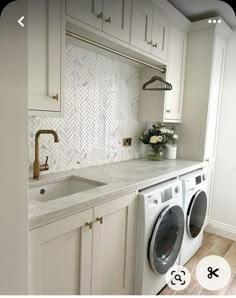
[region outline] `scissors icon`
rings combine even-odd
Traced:
[[[207,269],[209,273],[207,277],[210,279],[214,276],[213,275],[216,277],[219,277],[219,275],[215,273],[220,270],[218,268],[214,270],[213,269],[212,267],[208,267],[208,269]]]

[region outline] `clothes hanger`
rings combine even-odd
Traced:
[[[160,77],[157,76],[153,76],[150,80],[143,85],[142,89],[148,91],[168,91],[172,90],[172,85],[164,80]],[[160,81],[160,82],[165,84],[165,87],[161,88],[147,88],[149,89],[145,88],[150,84],[156,81]]]

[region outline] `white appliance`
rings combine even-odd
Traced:
[[[156,295],[166,285],[165,274],[173,265],[179,263],[179,257],[184,231],[184,215],[182,207],[182,187],[181,182],[176,179],[172,179],[167,182],[150,187],[140,191],[138,199],[138,209],[136,255],[135,282],[135,295]]]
[[[198,170],[182,176],[179,178],[182,182],[183,196],[183,202],[185,221],[185,228],[180,258],[180,264],[183,265],[195,254],[200,247],[202,243],[203,235],[203,230],[204,222],[206,217],[207,209],[207,173],[202,170]]]

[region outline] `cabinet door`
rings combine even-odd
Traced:
[[[64,42],[64,0],[30,0],[28,3],[28,74],[29,110],[35,111],[40,111],[61,112],[61,107],[63,94],[63,90],[62,86],[63,80]]]
[[[91,276],[91,259],[92,237],[92,230],[84,223],[92,221],[92,209],[80,213],[33,230],[29,234],[29,294],[42,294],[53,295],[58,294],[62,295],[79,294],[90,294]]]
[[[102,0],[66,0],[66,14],[82,22],[87,24],[100,30],[102,30],[103,10],[103,5]]]
[[[208,107],[207,127],[206,132],[205,146],[204,159],[210,162],[214,162],[215,157],[217,140],[218,130],[219,117],[221,101],[222,86],[224,71],[224,63],[225,59],[226,43],[220,36],[216,35],[215,40],[215,44],[213,57],[212,72],[210,91]]]
[[[130,39],[131,23],[131,0],[118,0],[114,1],[108,0],[104,0],[103,3],[103,13],[104,17],[103,24],[103,30],[104,32],[113,36],[119,39],[128,43],[129,43]]]
[[[131,44],[136,47],[140,49],[150,53],[151,49],[152,39],[151,35],[152,33],[152,8],[149,4],[149,3],[144,0],[134,0],[133,2],[132,19],[131,40]]]
[[[94,208],[94,219],[95,221],[93,231],[93,245],[92,268],[92,294],[99,295],[114,295],[133,294],[133,252],[134,230],[135,195],[136,194],[130,194],[123,197],[101,205]]]
[[[167,60],[168,40],[168,35],[169,29],[168,31],[169,24],[167,19],[163,16],[162,16],[160,12],[154,9],[153,14],[152,37],[152,45],[151,54],[166,61]]]
[[[207,226],[210,221],[212,205],[213,198],[214,180],[214,172],[215,166],[214,164],[205,168],[204,167],[204,172],[206,172],[207,176],[207,196],[208,202],[206,218],[204,225]]]
[[[171,91],[166,91],[165,105],[164,110],[164,120],[168,122],[181,122],[182,118],[183,96],[184,86],[185,72],[186,56],[187,40],[187,36],[179,30],[173,26],[171,26],[170,39],[168,52],[168,63],[167,76],[166,78],[168,82],[172,84],[173,88]]]

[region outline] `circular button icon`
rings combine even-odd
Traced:
[[[218,256],[212,255],[213,256],[208,256],[202,259],[197,266],[196,271],[196,276],[199,283],[202,287],[208,290],[214,291],[219,290],[225,287],[229,282],[231,278],[231,269],[227,261],[223,258]]]
[[[176,291],[184,290],[185,289],[189,286],[191,279],[191,275],[188,269],[185,267],[178,265],[174,265],[176,266],[171,267],[166,274],[166,282],[170,288]]]

